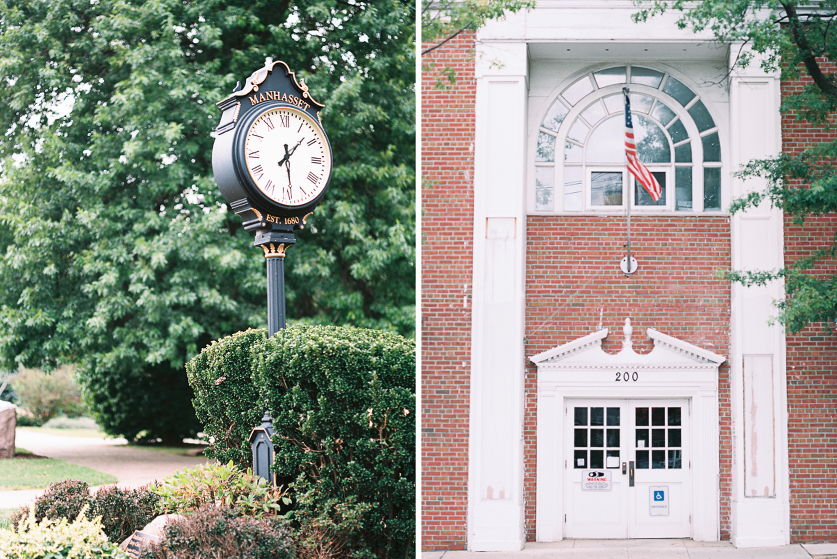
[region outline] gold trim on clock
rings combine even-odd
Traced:
[[[270,243],[266,245],[261,245],[261,248],[263,248],[265,258],[278,257],[284,258],[286,254],[286,250],[287,246],[283,243],[276,245],[274,243]]]

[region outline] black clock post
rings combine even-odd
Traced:
[[[284,260],[286,252],[296,241],[292,231],[277,231],[272,228],[257,232],[254,246],[262,248],[266,259],[267,277],[268,336],[272,336],[280,330],[285,328],[286,324],[285,290],[284,277]]]
[[[319,119],[319,113],[323,106],[312,99],[303,80],[298,82],[286,64],[268,59],[265,66],[254,72],[242,87],[238,84],[232,94],[216,104],[223,112],[215,132],[216,138],[213,149],[213,172],[220,191],[233,211],[243,219],[244,230],[255,232],[254,246],[262,248],[266,259],[267,279],[268,331],[270,337],[286,326],[284,274],[284,260],[286,252],[296,241],[293,231],[303,228],[307,218],[322,199],[330,181],[332,166],[331,148]],[[254,428],[250,436],[253,453],[253,472],[274,484],[276,479],[269,471],[273,463],[272,422],[269,413],[265,412],[261,425]]]

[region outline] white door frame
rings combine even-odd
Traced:
[[[647,333],[654,343],[654,350],[647,354],[636,354],[632,348],[630,323],[626,321],[624,348],[617,354],[607,354],[601,348],[601,340],[608,336],[608,330],[604,329],[530,358],[538,367],[536,510],[536,537],[539,542],[560,541],[564,536],[563,484],[566,473],[563,462],[564,442],[564,410],[567,399],[687,399],[691,400],[692,454],[702,459],[692,461],[692,538],[697,541],[716,541],[720,540],[719,479],[719,432],[718,369],[725,358],[649,328]],[[637,381],[616,381],[616,372],[637,372]]]
[[[693,452],[691,442],[691,399],[615,399],[595,398],[591,399],[567,399],[565,409],[563,504],[565,510],[564,537],[585,538],[604,539],[682,538],[692,536],[692,500],[691,481]],[[574,432],[578,428],[573,420],[573,409],[600,407],[604,409],[619,408],[622,416],[615,426],[605,423],[601,429],[619,429],[620,438],[618,463],[613,467],[605,463],[601,468],[592,465],[592,455],[584,468],[576,468],[574,461]],[[678,469],[651,469],[649,453],[647,469],[640,469],[636,453],[641,449],[635,445],[638,429],[645,429],[650,436],[650,429],[668,428],[668,415],[664,420],[664,426],[653,427],[650,412],[654,407],[679,407],[681,412],[679,424],[675,427],[681,434],[682,465]],[[579,491],[582,477],[589,470],[607,471],[611,476],[611,489],[603,493]],[[653,486],[669,486],[669,512],[662,516],[649,516],[649,488]],[[636,425],[638,407],[650,411],[646,425]],[[636,485],[629,487],[629,475],[627,466],[636,464]],[[585,430],[595,428],[590,413],[590,423],[580,427]],[[648,453],[653,452],[649,436],[644,448]],[[572,507],[576,498],[582,498],[581,508]],[[608,441],[601,449],[611,451],[614,447]]]

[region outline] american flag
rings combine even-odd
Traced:
[[[623,89],[625,103],[625,148],[628,165],[628,169],[649,194],[655,202],[660,199],[662,190],[658,182],[648,169],[638,160],[634,136],[630,106],[629,91],[627,87]]]

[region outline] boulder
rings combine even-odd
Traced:
[[[0,401],[0,459],[13,458],[15,454],[15,440],[16,418],[16,406],[10,402]]]
[[[165,526],[169,523],[185,517],[175,514],[165,514],[156,517],[141,530],[135,531],[131,536],[121,543],[119,547],[123,549],[130,557],[139,557],[143,549],[149,546],[153,543],[158,543],[164,535]]]

